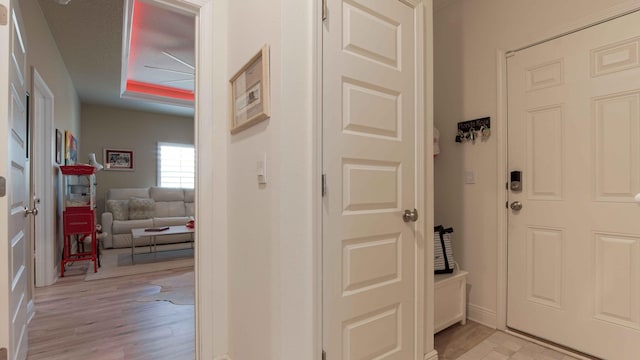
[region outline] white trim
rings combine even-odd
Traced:
[[[425,162],[425,157],[433,151],[432,146],[425,146],[425,128],[428,134],[432,132],[431,128],[425,123],[430,120],[425,118],[426,114],[426,97],[425,90],[427,86],[425,72],[425,2],[430,3],[431,0],[419,1],[406,4],[413,4],[414,8],[415,56],[415,75],[416,83],[415,96],[416,100],[415,115],[416,120],[415,145],[415,206],[423,215],[419,217],[415,225],[416,232],[415,251],[415,298],[414,311],[415,323],[414,336],[415,346],[414,359],[419,360],[424,356],[425,350],[425,282],[425,249],[429,248],[426,244],[432,231],[427,232],[431,209],[425,208],[425,179],[426,175]]]
[[[32,73],[32,87],[33,91],[31,108],[33,112],[32,137],[32,153],[31,164],[32,168],[31,179],[33,183],[31,195],[37,195],[42,203],[33,205],[39,207],[39,215],[34,217],[35,229],[32,234],[35,250],[35,258],[29,260],[37,263],[35,274],[35,286],[40,287],[52,285],[57,278],[55,253],[55,240],[56,228],[55,221],[56,207],[54,199],[55,189],[54,179],[55,167],[55,151],[54,109],[55,98],[53,93],[34,66]],[[40,113],[39,108],[45,108],[44,112]]]
[[[467,310],[468,319],[494,329],[496,328],[497,316],[496,312],[490,309],[485,308],[474,304],[468,304],[468,312]]]
[[[226,128],[227,105],[226,80],[226,31],[227,21],[226,2],[215,0],[150,0],[155,4],[159,4],[175,10],[194,14],[196,18],[195,45],[196,58],[195,101],[194,122],[196,155],[197,159],[205,159],[198,154],[207,154],[206,161],[196,161],[196,218],[204,221],[196,221],[195,235],[204,234],[214,241],[201,241],[195,254],[196,299],[195,303],[196,351],[196,359],[212,359],[216,353],[226,355],[228,348],[227,323],[226,260],[227,223],[226,212],[227,201],[226,190],[226,145],[227,141]],[[214,186],[204,186],[212,182]]]
[[[508,224],[507,219],[508,213],[503,207],[506,200],[506,195],[504,191],[498,192],[499,199],[504,198],[502,202],[498,201],[498,212],[497,233],[498,239],[497,249],[498,253],[497,264],[497,305],[495,326],[500,329],[506,329],[507,317],[508,256],[507,252],[508,242]],[[507,112],[507,68],[506,58],[512,50],[497,49],[497,104],[498,118],[496,126],[498,133],[497,139],[505,139],[501,145],[498,141],[497,160],[497,179],[507,179],[508,172],[507,163],[508,150],[507,127],[508,123]],[[555,38],[560,34],[567,34],[578,29],[582,29],[632,12],[640,10],[640,0],[632,0],[624,3],[595,13],[568,25],[561,26],[553,31],[544,33],[534,38],[538,40],[526,42],[511,49],[525,48],[542,40]],[[503,186],[500,180],[498,186]]]
[[[423,360],[438,360],[438,353],[435,349],[429,352],[430,353],[425,354]]]
[[[497,169],[498,173],[497,178],[497,243],[496,247],[497,253],[497,310],[496,327],[501,330],[506,329],[507,290],[508,260],[507,235],[507,218],[508,214],[506,206],[508,198],[508,192],[506,188],[506,184],[508,171],[507,160],[508,147],[507,134],[507,96],[506,85],[507,81],[506,70],[506,60],[504,51],[496,50],[497,76],[497,112],[494,127],[496,133],[497,159]]]
[[[434,86],[433,13],[433,0],[424,0],[423,12],[424,16],[422,33],[424,33],[423,46],[424,59],[423,64],[424,71],[423,78],[425,88],[423,94],[424,104],[424,137],[422,141],[424,149],[424,156],[421,161],[424,165],[424,178],[421,187],[424,191],[422,196],[423,202],[422,206],[424,215],[423,240],[424,247],[423,272],[422,270],[424,289],[422,303],[424,307],[423,314],[423,352],[437,360],[437,353],[434,349],[434,336],[435,331],[434,316],[435,296],[434,298],[435,280],[433,275],[433,247],[426,244],[432,244],[431,239],[434,223],[434,169],[432,141],[433,137],[434,115]]]
[[[316,1],[313,10],[313,36],[315,43],[313,47],[314,51],[312,68],[315,82],[312,110],[315,115],[314,128],[314,142],[312,158],[315,162],[313,180],[314,184],[313,209],[313,222],[315,238],[314,243],[314,257],[315,261],[314,272],[314,326],[314,359],[322,359],[323,343],[323,241],[323,209],[322,176],[324,172],[323,155],[323,27],[324,21],[322,20],[323,6],[323,1]]]
[[[212,359],[216,360],[231,360],[231,357],[226,354],[218,356]]]

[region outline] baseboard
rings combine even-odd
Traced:
[[[212,360],[231,360],[231,358],[227,355],[229,354],[224,354],[222,355],[217,356]]]
[[[436,350],[435,349],[430,352],[424,355],[424,360],[438,360],[438,354]]]
[[[472,304],[468,304],[467,319],[471,320],[494,329],[497,327],[497,315],[496,311],[492,310],[476,305]]]

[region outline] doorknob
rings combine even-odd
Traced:
[[[23,216],[27,217],[29,215],[34,215],[34,216],[38,215],[38,211],[39,211],[37,207],[35,207],[31,210],[27,207],[24,208],[25,215]]]
[[[515,211],[518,211],[522,209],[522,203],[519,201],[515,201],[510,204],[510,208]]]
[[[415,222],[417,221],[419,216],[418,213],[417,209],[414,208],[413,210],[405,209],[403,215],[403,221],[406,222]]]

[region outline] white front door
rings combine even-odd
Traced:
[[[508,267],[508,326],[574,349],[610,360],[637,359],[640,353],[640,206],[634,202],[634,196],[640,192],[640,25],[640,13],[634,13],[516,53],[508,59],[508,115],[509,171],[522,171],[522,191],[509,191],[509,203],[521,202],[522,210],[509,210]]]
[[[6,197],[0,198],[2,206],[6,206],[7,228],[2,230],[3,249],[0,253],[6,260],[0,267],[1,284],[5,284],[0,293],[8,297],[6,306],[0,306],[0,319],[3,330],[8,328],[7,338],[0,341],[7,343],[9,359],[16,360],[25,359],[27,352],[27,311],[29,278],[28,274],[29,248],[29,240],[26,235],[28,226],[24,208],[29,206],[28,193],[28,171],[26,157],[27,138],[26,129],[26,92],[25,87],[26,51],[20,14],[16,1],[11,1],[9,16],[9,68],[8,111],[6,115],[8,122],[8,132],[2,134],[3,139],[0,143],[8,149],[8,157],[6,187]],[[4,301],[0,299],[0,305],[4,305]],[[1,329],[0,334],[6,334]]]
[[[403,222],[403,211],[417,208],[416,177],[416,142],[423,139],[418,133],[423,120],[418,109],[422,105],[421,78],[415,68],[421,65],[422,37],[417,34],[423,10],[406,1],[374,0],[328,0],[328,17],[323,26],[323,162],[326,175],[323,221],[323,346],[328,358],[334,360],[379,359],[422,359],[422,339],[419,335],[422,321],[418,311],[422,276],[416,272],[420,261],[416,222]]]

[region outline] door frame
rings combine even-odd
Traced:
[[[496,123],[497,147],[497,193],[498,197],[497,206],[497,299],[496,324],[497,329],[509,331],[507,324],[507,308],[508,304],[507,293],[508,269],[508,210],[505,205],[508,200],[508,191],[503,184],[508,182],[508,139],[507,135],[508,115],[507,59],[515,52],[553,40],[640,10],[640,0],[632,0],[621,4],[595,13],[568,25],[557,28],[550,32],[545,32],[533,38],[537,40],[524,43],[509,50],[497,49],[496,53],[497,83],[497,119]]]
[[[433,273],[433,246],[428,246],[434,224],[434,199],[433,186],[425,187],[434,181],[433,147],[428,139],[433,138],[433,26],[426,26],[433,23],[433,0],[395,0],[414,8],[416,23],[416,44],[419,44],[416,54],[416,78],[423,80],[416,83],[416,119],[423,119],[416,124],[415,143],[415,205],[423,214],[415,224],[416,233],[415,238],[417,251],[415,255],[415,315],[416,319],[415,330],[415,351],[422,351],[415,354],[415,360],[435,360],[438,355],[434,348],[434,325],[433,321],[434,307],[434,277],[425,275]],[[321,189],[322,185],[321,179],[323,172],[323,76],[323,35],[322,2],[318,1],[314,8],[316,23],[314,28],[317,45],[314,58],[315,80],[314,112],[318,120],[315,125],[315,153],[313,158],[316,163],[314,167],[314,189]],[[321,191],[316,191],[314,198],[314,225],[316,237],[315,252],[315,287],[314,322],[315,341],[314,352],[320,358],[324,346],[323,332],[323,196]]]
[[[53,284],[57,277],[58,271],[55,265],[55,240],[48,237],[56,234],[55,216],[56,210],[54,199],[54,176],[53,171],[55,164],[53,157],[55,145],[52,140],[55,136],[54,123],[54,95],[35,67],[32,67],[32,99],[31,103],[32,125],[31,175],[32,191],[30,191],[31,202],[36,201],[33,197],[34,192],[41,198],[41,204],[31,204],[39,208],[40,212],[38,216],[34,217],[35,226],[32,232],[32,253],[31,265],[34,270],[34,281],[31,286],[41,287]],[[41,112],[37,109],[42,100],[45,111]],[[38,99],[40,94],[43,100]]]

